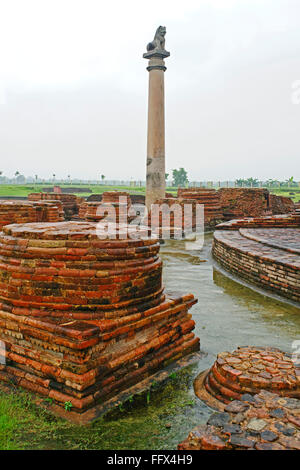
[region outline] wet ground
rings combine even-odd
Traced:
[[[186,251],[184,242],[168,241],[161,248],[161,253],[164,263],[164,283],[169,290],[193,293],[198,298],[198,302],[191,311],[196,322],[195,332],[201,339],[201,358],[198,363],[181,372],[172,375],[166,386],[162,388],[152,389],[150,393],[133,397],[124,405],[88,426],[83,427],[75,426],[38,411],[18,398],[8,399],[0,396],[0,420],[7,415],[8,424],[11,428],[11,438],[1,445],[1,425],[0,427],[0,447],[41,449],[175,449],[193,427],[206,422],[211,410],[194,395],[193,380],[197,374],[212,365],[218,352],[227,350],[231,351],[241,345],[275,346],[292,353],[292,342],[300,339],[300,308],[272,299],[238,283],[214,269],[210,252],[211,248],[212,234],[206,234],[203,249]]]

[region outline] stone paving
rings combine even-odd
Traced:
[[[276,394],[265,390],[253,396],[246,393],[241,396],[240,400],[233,400],[226,406],[223,412],[213,413],[208,420],[206,425],[198,426],[190,432],[186,440],[178,445],[178,449],[187,451],[196,450],[300,450],[300,400],[293,398],[283,398]]]
[[[193,294],[165,293],[162,283],[162,262],[159,256],[159,244],[157,239],[136,240],[126,237],[128,226],[118,226],[114,239],[99,239],[99,229],[95,223],[80,222],[51,223],[7,225],[0,234],[0,338],[5,344],[5,364],[0,366],[0,380],[32,391],[41,396],[51,398],[55,404],[64,407],[65,403],[71,402],[72,408],[71,413],[82,413],[103,403],[182,357],[199,350],[199,340],[193,333],[195,323],[188,311],[196,301]]]

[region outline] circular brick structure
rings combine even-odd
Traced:
[[[64,220],[64,215],[61,203],[53,201],[40,201],[36,202],[30,201],[9,201],[5,200],[0,202],[0,229],[4,226],[10,224],[17,223],[40,222],[58,222]]]
[[[104,317],[104,311],[115,311],[119,309],[134,310],[136,305],[155,305],[161,301],[162,291],[162,263],[158,256],[159,244],[156,239],[142,240],[127,239],[125,228],[120,227],[116,232],[116,240],[100,240],[96,224],[80,222],[65,222],[56,224],[23,224],[6,226],[0,234],[0,299],[5,305],[34,310],[34,316],[45,315],[45,310],[49,311],[49,315],[79,318],[87,318]]]
[[[274,348],[246,347],[241,347],[232,353],[228,352],[223,352],[217,355],[217,359],[211,369],[199,375],[195,382],[195,391],[198,397],[207,402],[214,407],[222,409],[224,404],[230,403],[231,400],[240,400],[243,394],[247,393],[253,395],[258,393],[263,389],[285,397],[300,398],[300,365],[296,365],[288,354]]]
[[[295,213],[288,216],[276,216],[261,218],[234,220],[230,222],[218,225],[214,235],[212,251],[213,256],[224,269],[253,284],[294,301],[300,302],[300,216]]]
[[[131,387],[138,393],[139,385],[171,363],[175,363],[199,349],[199,339],[192,333],[195,325],[188,310],[197,301],[192,294],[169,293],[164,291],[162,283],[162,263],[159,257],[159,244],[157,239],[150,238],[138,239],[130,238],[127,225],[120,225],[110,239],[104,238],[105,228],[97,223],[69,221],[71,222],[16,224],[5,226],[0,234],[0,337],[5,345],[5,364],[0,365],[0,381],[15,385],[52,399],[56,412],[83,424],[96,418],[109,408],[119,404]],[[65,402],[71,402],[71,411],[63,412]],[[141,230],[141,236],[148,235],[148,229]]]

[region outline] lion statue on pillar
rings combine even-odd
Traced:
[[[159,50],[165,50],[165,43],[166,27],[164,26],[159,26],[156,31],[154,38],[152,42],[148,43],[147,47],[147,51],[152,51],[156,49]]]

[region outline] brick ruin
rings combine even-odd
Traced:
[[[168,294],[162,284],[162,262],[159,256],[159,244],[157,239],[136,240],[124,237],[123,228],[119,227],[114,240],[100,239],[95,223],[81,222],[61,222],[56,223],[18,224],[5,226],[0,234],[0,338],[5,344],[6,365],[0,365],[0,380],[26,389],[53,400],[56,408],[62,410],[66,402],[71,402],[73,408],[66,417],[77,416],[80,422],[86,422],[98,416],[97,408],[126,389],[182,357],[199,350],[199,339],[193,334],[194,324],[188,309],[197,302],[192,294]]]
[[[270,206],[273,215],[277,215],[291,213],[295,212],[295,205],[291,198],[283,196],[281,196],[270,194],[269,196]]]
[[[293,398],[282,398],[278,394],[262,390],[257,395],[243,394],[240,400],[234,400],[226,406],[223,412],[217,412],[212,414],[205,425],[198,426],[190,432],[187,438],[178,445],[178,449],[186,451],[201,450],[300,450],[300,400]]]
[[[60,201],[54,202],[56,201],[42,202],[16,201],[0,200],[0,230],[4,226],[10,224],[17,223],[40,222],[58,222],[64,220],[64,215]]]
[[[197,426],[178,447],[179,450],[228,450],[253,449],[257,450],[300,449],[300,365],[295,363],[292,359],[292,355],[275,348],[255,347],[241,347],[232,353],[226,352],[218,354],[217,359],[209,371],[202,372],[196,379],[194,385],[196,395],[211,407],[220,411],[212,414],[205,425]]]
[[[49,200],[54,201],[60,201],[62,205],[65,215],[65,219],[69,219],[78,214],[78,209],[80,201],[81,203],[81,198],[79,198],[74,194],[50,192],[49,193],[43,192],[45,193],[32,193],[28,195],[28,201],[38,201],[42,200],[44,201]]]
[[[223,352],[217,355],[217,359],[209,371],[201,374],[195,381],[195,390],[197,395],[202,399],[214,407],[222,410],[225,407],[221,404],[227,404],[234,400],[240,400],[243,394],[247,393],[253,395],[259,393],[261,389],[286,397],[296,398],[300,399],[300,364],[298,365],[292,360],[291,355],[283,352],[276,348],[254,347],[240,347],[233,352]]]
[[[222,208],[224,220],[230,220],[235,218],[260,216],[267,215],[271,215],[269,200],[269,192],[267,189],[233,188],[222,188],[219,190],[220,196],[220,201]]]
[[[178,188],[178,198],[187,200],[194,204],[204,204],[204,220],[205,226],[210,227],[214,227],[218,223],[223,220],[223,216],[222,211],[219,192],[213,189],[199,188]]]
[[[251,218],[235,220],[219,225],[214,233],[212,252],[214,258],[224,269],[250,283],[296,302],[300,302],[300,216],[296,214],[289,215]]]
[[[117,224],[128,223],[134,219],[135,214],[131,210],[132,205],[129,193],[118,191],[108,191],[103,193],[100,201],[86,201],[80,204],[79,209],[79,218],[83,220],[92,221],[100,221],[104,219],[108,222],[116,222]]]
[[[295,210],[293,201],[290,198],[276,195],[270,194],[268,190],[263,188],[219,188],[220,200],[224,220],[231,220],[237,218],[262,216],[284,214],[292,212]]]

